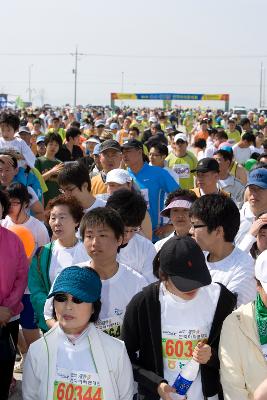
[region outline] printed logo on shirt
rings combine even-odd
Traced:
[[[121,333],[122,320],[123,319],[117,316],[114,316],[109,318],[100,320],[96,323],[96,326],[104,332],[113,337],[119,337]]]
[[[190,166],[187,164],[175,164],[173,167],[174,172],[176,172],[179,176],[179,178],[189,178],[190,176]]]

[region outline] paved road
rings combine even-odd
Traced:
[[[22,400],[21,385],[22,374],[15,374],[15,378],[17,381],[16,390],[14,394],[10,397],[9,396],[9,400]]]

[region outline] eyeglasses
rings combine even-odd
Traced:
[[[72,193],[77,187],[78,186],[74,186],[72,187],[63,189],[61,188],[59,189],[60,193],[64,194],[67,193]]]
[[[125,234],[133,233],[137,233],[141,231],[141,227],[139,226],[140,227],[136,227],[129,229],[131,228],[127,229],[127,227],[124,231]]]
[[[57,293],[59,294],[55,294],[54,299],[56,301],[61,303],[64,302],[68,301],[68,299],[67,295],[62,293]],[[83,303],[83,301],[77,298],[72,296],[72,302],[75,304],[79,304]]]
[[[194,224],[196,225],[192,224],[191,223],[191,228],[195,230],[195,229],[205,227],[208,225],[202,224]]]

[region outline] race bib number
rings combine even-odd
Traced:
[[[189,178],[190,176],[190,166],[187,164],[176,164],[173,166],[173,170],[179,175],[179,178]]]
[[[103,393],[103,389],[97,386],[79,385],[58,381],[54,381],[54,387],[53,400],[104,400]]]
[[[180,371],[192,358],[194,349],[199,341],[207,338],[207,334],[204,329],[200,330],[182,330],[164,329],[162,333],[162,350],[164,366],[170,370]]]
[[[146,202],[147,208],[148,210],[150,207],[149,200],[149,196],[148,189],[142,189],[140,190],[143,197]]]
[[[113,317],[101,320],[98,321],[96,325],[99,328],[110,336],[116,337],[116,338],[120,336],[121,332],[122,320],[120,317],[115,316]]]

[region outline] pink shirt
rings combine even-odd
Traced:
[[[12,312],[14,316],[19,314],[23,308],[21,301],[25,289],[27,285],[28,275],[28,269],[29,263],[21,240],[12,232],[0,226],[0,306],[8,307]]]

